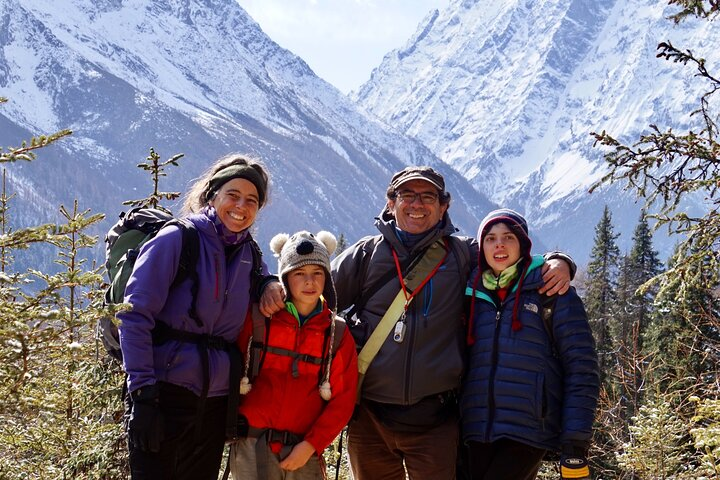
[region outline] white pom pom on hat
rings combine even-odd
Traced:
[[[279,257],[283,247],[286,243],[290,237],[288,233],[278,233],[270,240],[269,244],[272,251],[276,257]]]
[[[331,233],[327,231],[319,231],[315,236],[319,241],[323,243],[327,250],[329,255],[332,255],[335,251],[337,247],[337,240],[335,236]]]

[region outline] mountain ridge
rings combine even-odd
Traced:
[[[692,83],[694,72],[654,57],[656,45],[664,39],[705,54],[709,64],[719,65],[720,55],[711,46],[720,40],[720,33],[713,31],[710,22],[688,21],[676,27],[666,18],[673,8],[647,0],[606,0],[595,2],[576,0],[544,0],[537,2],[451,0],[448,7],[418,27],[418,33],[404,46],[386,55],[383,62],[352,98],[366,110],[427,145],[439,157],[468,178],[475,188],[502,204],[522,211],[542,238],[571,252],[583,263],[589,256],[595,226],[606,202],[613,211],[622,249],[627,249],[643,203],[619,185],[605,186],[590,195],[587,190],[607,172],[601,149],[593,147],[592,131],[606,131],[631,144],[655,122],[662,128],[686,129],[694,123],[688,116],[695,107],[692,96],[703,86]],[[658,231],[655,247],[668,257],[676,240]],[[685,206],[690,212],[702,211],[702,198],[694,197]]]
[[[0,24],[6,27],[0,37],[0,73],[0,94],[11,100],[0,108],[0,123],[13,127],[0,130],[0,143],[12,146],[28,136],[70,127],[74,135],[42,151],[37,162],[10,168],[18,185],[44,192],[47,203],[42,207],[25,204],[26,214],[43,222],[59,218],[46,205],[67,205],[79,197],[81,207],[108,214],[106,222],[94,232],[99,234],[113,221],[124,200],[139,198],[152,187],[146,174],[135,168],[153,146],[163,159],[182,152],[181,168],[170,170],[160,187],[166,191],[182,191],[215,159],[234,150],[261,158],[271,173],[271,200],[259,217],[256,233],[262,248],[277,231],[329,230],[352,241],[374,232],[373,218],[383,207],[385,190],[392,174],[407,165],[429,164],[446,176],[455,200],[450,212],[456,225],[469,235],[492,204],[418,141],[408,138],[363,112],[331,85],[316,76],[303,60],[275,44],[233,0],[142,0],[93,2],[89,0],[73,0],[61,3],[48,0],[0,0]]]

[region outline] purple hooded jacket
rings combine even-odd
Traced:
[[[164,227],[158,235],[142,247],[125,291],[124,302],[132,304],[132,309],[117,315],[120,321],[120,342],[130,391],[161,381],[187,388],[198,395],[202,392],[203,371],[197,345],[172,341],[152,346],[151,331],[157,319],[179,330],[223,337],[227,342],[235,342],[242,328],[250,302],[251,272],[253,264],[252,247],[248,242],[241,242],[239,249],[226,259],[225,246],[212,221],[204,213],[187,217],[199,229],[200,251],[197,264],[198,284],[196,312],[203,324],[200,328],[188,313],[191,302],[191,279],[186,280],[174,289],[169,290],[178,269],[183,235],[177,226]],[[228,394],[229,358],[226,351],[209,349],[209,397]],[[267,266],[263,263],[263,273],[268,274]]]

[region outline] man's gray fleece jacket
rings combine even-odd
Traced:
[[[407,311],[405,337],[401,343],[395,342],[390,334],[369,367],[362,385],[362,398],[388,404],[411,405],[430,395],[460,388],[463,369],[466,330],[463,314],[463,296],[469,273],[474,270],[477,263],[478,246],[474,239],[466,237],[449,237],[457,231],[446,212],[437,228],[431,229],[424,238],[409,251],[397,237],[394,220],[386,214],[376,219],[375,223],[381,235],[364,237],[332,261],[332,274],[338,296],[338,311],[346,310],[365,294],[375,281],[389,270],[397,271],[391,249],[396,251],[400,263],[439,240],[446,237],[450,251],[439,270],[413,299]],[[401,288],[396,274],[370,298],[359,315],[360,321],[368,324],[363,335],[363,326],[352,329],[360,348],[378,324]]]

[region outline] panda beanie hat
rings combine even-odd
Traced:
[[[319,265],[325,269],[326,276],[323,296],[330,309],[334,311],[337,303],[335,291],[331,275],[330,256],[335,252],[338,242],[332,233],[323,230],[314,235],[307,231],[300,231],[291,236],[286,233],[281,233],[274,236],[270,242],[271,249],[278,259],[278,274],[289,296],[289,288],[287,282],[287,275],[290,271],[306,265]]]

